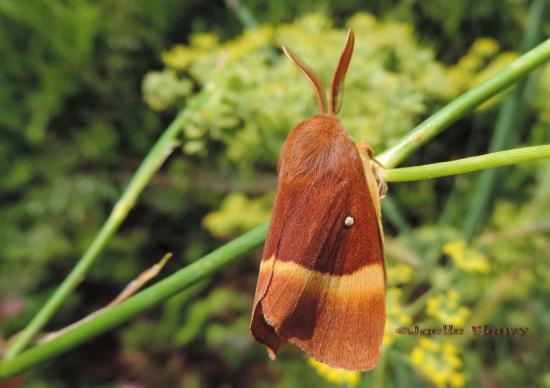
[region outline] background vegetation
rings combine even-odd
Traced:
[[[327,79],[335,65],[348,25],[356,31],[357,47],[348,76],[342,119],[354,138],[367,140],[377,151],[385,150],[429,114],[499,70],[525,49],[526,31],[539,31],[539,40],[550,32],[547,20],[537,29],[527,1],[380,1],[368,6],[353,0],[336,2],[246,1],[234,3],[190,1],[65,1],[23,2],[0,1],[0,107],[0,158],[3,166],[0,181],[0,337],[6,340],[26,325],[87,248],[140,161],[175,114],[206,85],[214,96],[192,113],[180,139],[180,145],[146,189],[138,203],[76,292],[71,294],[45,330],[56,330],[111,302],[121,289],[168,251],[176,253],[159,278],[182,267],[269,218],[276,183],[275,169],[278,152],[291,126],[317,111],[310,89],[277,48],[287,43]],[[550,268],[545,261],[550,250],[550,164],[541,161],[479,174],[392,185],[384,205],[388,271],[388,328],[382,361],[371,374],[341,374],[314,363],[290,348],[275,362],[268,361],[263,348],[250,340],[248,323],[260,252],[166,301],[163,305],[23,376],[26,387],[91,386],[306,386],[357,385],[542,386],[550,384],[548,350]],[[503,148],[550,143],[550,66],[546,65],[508,94],[493,99],[457,123],[406,162],[411,165],[449,160]],[[394,327],[417,324],[421,326],[486,324],[495,327],[529,327],[527,337],[435,337],[395,336]]]

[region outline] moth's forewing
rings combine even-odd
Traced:
[[[371,195],[360,155],[352,140],[336,118],[330,115],[321,115],[301,123],[293,129],[284,146],[280,161],[279,182],[273,214],[262,258],[252,317],[251,330],[256,339],[268,346],[273,357],[281,345],[287,342],[298,346],[314,358],[335,367],[356,370],[372,369],[379,357],[385,322],[385,281],[382,240],[377,199]]]

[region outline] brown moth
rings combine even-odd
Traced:
[[[287,48],[283,47],[285,53],[310,83],[316,94],[320,114],[298,124],[290,133],[283,147],[279,162],[278,187],[271,221],[263,252],[252,313],[251,332],[257,341],[266,345],[272,359],[282,345],[288,343],[295,345],[315,359],[331,366],[351,370],[368,370],[375,366],[379,358],[385,323],[385,267],[383,255],[383,237],[380,216],[380,199],[379,188],[384,186],[377,177],[370,147],[364,141],[356,145],[336,116],[341,106],[344,79],[351,59],[354,43],[354,35],[351,29],[332,80],[328,107],[323,83],[313,70]]]

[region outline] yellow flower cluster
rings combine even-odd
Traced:
[[[426,311],[428,315],[438,319],[440,321],[445,324],[449,324],[459,326],[463,326],[470,314],[470,310],[467,307],[459,306],[460,297],[459,293],[454,289],[450,289],[447,293],[438,295],[428,298],[426,305]]]
[[[383,346],[388,347],[392,346],[395,341],[396,336],[395,331],[396,328],[410,325],[412,322],[412,317],[406,312],[401,303],[401,298],[402,292],[400,288],[392,287],[387,292],[386,298],[387,312],[385,329],[383,341]]]
[[[488,260],[483,254],[467,244],[464,240],[458,240],[447,243],[443,247],[443,253],[450,256],[456,266],[461,269],[467,272],[477,272],[484,273],[488,272],[490,268]]]
[[[412,279],[413,271],[412,267],[406,264],[399,263],[394,265],[388,265],[386,270],[387,272],[387,276],[388,282],[392,285],[403,284],[407,283]]]
[[[162,71],[153,71],[148,73],[143,80],[142,89],[145,101],[152,109],[161,111],[169,107],[175,100],[189,96],[191,93],[193,85],[191,81],[187,79],[179,79],[177,73],[171,69],[166,69]]]
[[[465,387],[466,377],[463,373],[459,371],[462,366],[462,361],[459,356],[457,347],[450,343],[440,342],[426,338],[421,338],[417,346],[412,351],[410,357],[412,364],[425,376],[438,387]]]
[[[203,56],[204,51],[215,49],[219,43],[217,35],[210,33],[199,33],[191,36],[191,43],[188,47],[180,44],[175,45],[171,50],[162,54],[163,63],[170,68],[177,70],[181,70],[185,69]]]
[[[444,71],[445,75],[441,81],[446,83],[447,88],[443,89],[439,89],[449,98],[457,95],[484,81],[517,58],[517,53],[513,52],[499,52],[500,48],[498,42],[493,39],[487,38],[480,38],[474,42],[467,54],[461,58],[457,63]],[[493,105],[498,99],[494,98],[481,106],[481,109],[485,109]]]
[[[204,87],[215,90],[201,108],[189,115],[184,132],[184,149],[187,154],[205,155],[209,139],[226,143],[228,157],[237,164],[251,166],[258,162],[274,164],[279,148],[289,130],[299,120],[317,113],[312,93],[291,63],[281,55],[280,45],[287,44],[309,63],[315,58],[315,69],[323,79],[330,79],[346,33],[345,29],[335,28],[330,19],[318,14],[301,17],[293,23],[247,30],[233,39],[221,43],[215,34],[201,33],[192,35],[188,45],[176,45],[162,55],[166,69],[145,78],[143,89],[144,99],[153,109],[160,110],[181,106],[192,91]],[[452,98],[469,86],[469,81],[492,63],[497,53],[473,69],[467,66],[448,68],[435,60],[433,52],[417,43],[410,25],[397,22],[379,21],[369,13],[358,13],[348,20],[348,25],[355,30],[357,37],[354,57],[346,81],[346,102],[341,117],[350,132],[357,140],[364,138],[377,150],[407,132],[426,111],[428,104],[434,100]],[[490,41],[479,41],[472,50],[477,58],[495,50]],[[201,131],[188,131],[189,126],[198,127]]]
[[[360,380],[360,372],[344,370],[344,369],[333,368],[312,358],[308,358],[308,364],[314,368],[318,374],[328,381],[335,384],[341,385],[345,385],[348,387],[355,387],[359,384]]]
[[[215,236],[220,237],[226,237],[236,232],[244,232],[268,220],[271,213],[271,200],[268,201],[263,198],[256,200],[249,199],[241,193],[231,193],[223,201],[219,210],[209,213],[203,220],[202,225]]]

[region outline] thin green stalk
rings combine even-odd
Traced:
[[[495,129],[489,147],[490,152],[498,151],[515,146],[520,133],[515,129],[521,128],[524,120],[524,109],[523,98],[526,88],[526,82],[521,82],[515,90],[507,96],[500,109]],[[504,172],[500,170],[487,170],[482,173],[473,192],[473,197],[463,222],[462,231],[466,240],[471,240],[482,225],[493,202],[495,189],[500,176]],[[521,46],[521,51],[525,52],[533,47],[539,41],[543,26],[546,0],[535,0],[530,6],[528,22]]]
[[[432,179],[452,175],[467,173],[481,170],[548,158],[550,158],[550,145],[542,145],[538,146],[525,147],[511,150],[490,153],[485,155],[470,157],[452,161],[402,168],[382,170],[383,179],[387,182],[397,182],[414,181]]]
[[[462,202],[466,191],[466,187],[471,178],[461,176],[463,177],[458,177],[453,181],[453,185],[451,191],[445,200],[445,204],[437,220],[437,225],[440,226],[452,225],[459,216],[464,214]]]
[[[263,224],[212,252],[152,286],[140,292],[126,301],[67,331],[62,335],[30,349],[11,359],[3,361],[0,365],[0,379],[4,379],[29,369],[44,361],[49,359],[125,322],[132,317],[217,272],[263,243],[267,230],[267,224]]]
[[[420,124],[403,138],[391,149],[381,154],[377,155],[377,159],[384,165],[388,167],[395,167],[421,146],[438,134],[467,113],[491,97],[507,88],[522,77],[538,66],[550,60],[550,38],[517,59],[493,77],[462,95]]]
[[[451,190],[445,200],[443,208],[440,213],[437,220],[437,226],[443,226],[454,225],[459,219],[462,220],[464,216],[464,209],[463,202],[465,195],[471,188],[472,181],[471,177],[463,176],[459,176],[453,182]],[[462,153],[465,155],[474,155],[477,149],[479,137],[479,129],[484,125],[482,115],[475,115],[472,118],[472,123],[471,130]]]
[[[382,206],[383,218],[388,221],[396,227],[400,234],[406,234],[412,231],[411,227],[403,216],[402,213],[395,202],[391,196],[387,195],[382,202]],[[386,170],[389,171],[395,171],[393,170]]]
[[[235,14],[244,27],[250,29],[254,29],[258,27],[258,23],[256,19],[248,7],[241,2],[243,1],[237,0],[226,0],[227,5]]]
[[[113,208],[108,218],[85,253],[73,269],[27,326],[14,340],[5,353],[5,359],[10,359],[20,352],[35,336],[59,308],[61,304],[82,280],[110,238],[117,230],[135,204],[138,197],[156,172],[172,152],[177,143],[176,139],[186,121],[189,112],[202,104],[207,92],[200,93],[189,105],[189,108],[179,113],[154,145],[130,181],[123,194]]]
[[[491,202],[500,171],[498,170],[488,170],[482,172],[474,188],[471,202],[465,215],[462,227],[464,238],[469,241],[475,234],[486,215]],[[493,152],[512,147],[512,130],[521,126],[522,107],[521,98],[524,89],[523,83],[509,95],[505,99],[500,109],[498,117],[489,147],[489,151]]]

